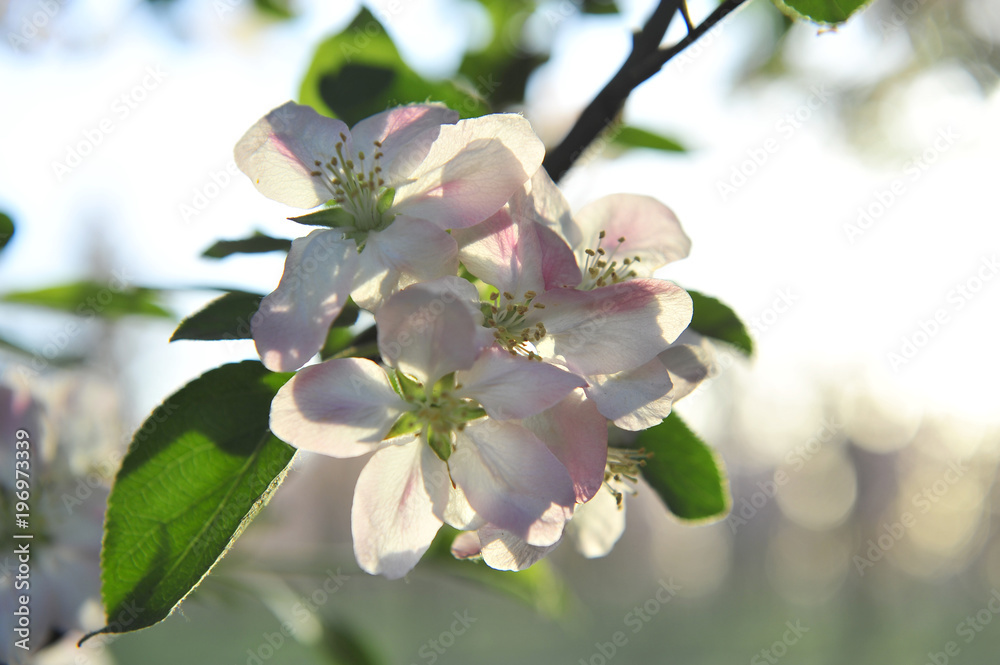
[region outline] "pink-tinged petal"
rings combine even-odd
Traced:
[[[576,287],[582,280],[582,274],[574,254],[565,241],[557,233],[546,227],[534,224],[540,248],[543,283],[546,290],[563,287]]]
[[[331,324],[347,301],[357,268],[357,250],[353,241],[342,240],[339,231],[318,229],[302,238],[294,240],[286,260],[282,277],[276,290],[263,299],[257,312],[251,320],[251,328],[256,347],[264,365],[273,371],[293,371],[301,367],[322,347]]]
[[[370,311],[376,311],[389,296],[410,284],[427,281],[448,275],[456,275],[458,268],[456,240],[449,234],[427,221],[398,216],[385,230],[370,233],[359,257],[359,265],[351,295],[359,306]]]
[[[498,528],[492,525],[488,525],[478,530],[478,536],[481,543],[480,553],[485,563],[496,570],[519,571],[526,569],[543,558],[558,546],[558,541],[552,545],[541,547],[530,545],[511,532]]]
[[[272,403],[269,426],[274,434],[296,448],[342,458],[358,456],[375,450],[401,414],[411,408],[394,391],[384,370],[372,361],[358,358],[332,359],[302,369],[278,391]]]
[[[595,403],[601,414],[613,422],[619,428],[630,431],[639,431],[658,424],[670,414],[673,400],[672,385],[669,374],[659,358],[655,358],[651,361],[634,369],[614,374],[588,376],[589,387],[585,389],[587,396]]]
[[[714,372],[716,368],[715,350],[709,341],[695,334],[686,332],[677,342],[659,355],[659,359],[668,371],[673,387],[671,391],[671,396],[674,402],[691,393],[697,386]],[[688,337],[692,337],[692,344],[682,344],[678,342]]]
[[[656,270],[671,262],[685,258],[689,254],[691,243],[672,210],[652,197],[628,194],[616,194],[601,198],[581,208],[573,217],[580,230],[581,243],[574,246],[581,262],[585,260],[584,248],[597,249],[601,230],[607,233],[601,244],[611,258],[620,262],[625,258],[640,257],[641,261],[631,266],[637,277],[648,277]],[[624,237],[625,241],[619,245],[618,240]]]
[[[572,289],[556,289],[545,292],[534,301],[544,309],[531,309],[526,316],[526,325],[544,324],[548,335],[535,344],[541,356],[563,358],[570,368],[582,375],[607,374],[632,369],[649,361],[666,348],[689,324],[693,310],[690,297],[683,289],[663,280],[649,279],[636,279],[588,291]]]
[[[380,574],[390,579],[400,578],[411,570],[429,547],[441,524],[432,509],[433,498],[426,492],[423,472],[426,455],[435,456],[432,451],[418,440],[406,445],[385,447],[375,453],[361,472],[356,485],[351,517],[355,556],[361,568],[370,574]]]
[[[537,437],[520,425],[483,418],[472,422],[456,435],[456,448],[448,462],[454,482],[463,490],[470,505],[485,521],[513,533],[533,545],[544,546],[554,544],[561,536],[564,523],[571,513],[575,495],[572,482],[566,469]]]
[[[445,125],[423,163],[413,172],[409,183],[396,188],[394,212],[432,221],[444,229],[468,227],[487,219],[503,206],[540,166],[545,148],[525,119],[515,114],[492,114],[482,117],[463,120],[454,125]]]
[[[524,419],[521,424],[534,433],[566,468],[574,485],[576,503],[582,503],[591,499],[603,484],[607,458],[607,440],[608,436],[607,419],[598,410],[594,403],[586,399],[582,391],[577,390],[553,407],[536,415]]]
[[[360,121],[351,129],[354,147],[371,155],[378,151],[382,153],[379,163],[383,170],[381,174],[390,188],[401,183],[426,157],[443,124],[454,124],[459,118],[459,114],[440,104],[414,104],[390,109]],[[381,142],[381,147],[373,145],[375,141]]]
[[[528,291],[541,292],[559,282],[577,284],[581,280],[575,257],[567,244],[552,231],[529,219],[512,217],[511,208],[503,208],[485,222],[466,229],[456,229],[452,233],[459,245],[459,257],[470,273],[502,292],[513,293],[518,300]]]
[[[429,386],[446,374],[472,366],[482,347],[483,337],[477,333],[478,323],[467,302],[467,291],[456,283],[461,279],[456,277],[415,284],[391,296],[376,314],[379,350],[386,362]]]
[[[619,506],[615,498],[610,491],[604,490],[599,492],[587,503],[577,507],[572,520],[566,526],[566,536],[573,541],[578,551],[586,558],[597,558],[605,556],[611,551],[625,530],[625,501]]]
[[[457,559],[467,559],[476,558],[481,556],[481,545],[477,531],[464,531],[455,538],[450,549],[453,556]]]
[[[576,388],[586,386],[586,381],[578,376],[547,363],[533,361],[521,356],[516,356],[496,346],[484,350],[469,370],[456,373],[456,396],[469,397],[479,402],[491,417],[499,420],[518,419],[536,414],[556,404]]]
[[[301,208],[313,208],[331,199],[335,196],[326,177],[310,175],[319,170],[315,162],[326,162],[336,155],[336,144],[343,141],[342,134],[348,138],[346,149],[350,152],[350,137],[347,126],[342,121],[322,116],[309,107],[289,102],[273,110],[255,124],[238,142],[234,151],[236,164],[251,180],[259,191],[267,197],[284,204]]]

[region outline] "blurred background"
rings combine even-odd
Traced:
[[[615,191],[653,195],[673,208],[693,241],[692,255],[661,276],[724,300],[746,321],[757,347],[753,360],[720,345],[718,372],[675,408],[722,457],[732,486],[733,514],[716,524],[681,524],[648,489],[629,499],[627,532],[608,558],[585,560],[568,543],[527,573],[482,575],[444,555],[429,555],[406,580],[390,582],[358,571],[351,550],[348,506],[362,461],[301,456],[278,495],[216,569],[167,621],[143,632],[73,646],[81,631],[102,626],[94,564],[105,492],[131,435],[154,406],[193,377],[221,363],[257,357],[251,342],[167,342],[178,321],[230,287],[267,294],[281,274],[281,253],[204,258],[213,243],[260,232],[289,239],[302,233],[286,208],[259,195],[233,164],[232,147],[257,118],[289,99],[296,99],[322,41],[345,30],[363,6],[356,2],[14,0],[0,3],[0,89],[6,92],[0,136],[0,207],[16,228],[0,258],[0,362],[7,420],[33,418],[52,481],[50,523],[82,531],[42,563],[52,628],[69,633],[35,659],[40,663],[689,663],[994,662],[1000,638],[1000,554],[995,483],[999,440],[1000,223],[995,202],[1000,163],[1000,5],[990,0],[877,0],[836,31],[788,21],[766,0],[752,0],[635,91],[622,121],[647,133],[608,133],[561,182],[574,208]],[[629,53],[631,35],[656,5],[649,0],[387,0],[364,5],[385,28],[408,66],[429,82],[455,79],[493,109],[522,111],[552,147]],[[42,288],[88,283],[72,306],[37,307]],[[714,5],[696,0],[689,7],[697,23]],[[683,37],[683,25],[672,25],[667,41]]]

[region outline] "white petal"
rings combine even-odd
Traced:
[[[586,385],[586,381],[578,376],[547,363],[529,360],[525,357],[513,355],[497,346],[493,346],[483,351],[470,370],[456,373],[456,395],[477,400],[491,417],[501,420],[526,418],[555,405],[575,389]]]
[[[478,535],[481,542],[480,553],[485,563],[496,570],[520,571],[526,569],[541,559],[558,546],[558,542],[548,546],[540,547],[530,545],[509,531],[499,529],[492,525],[488,525],[478,530]]]
[[[608,375],[594,375],[586,377],[590,384],[586,391],[587,396],[594,401],[602,414],[620,428],[629,431],[640,431],[660,423],[671,411],[673,399],[671,377],[658,357],[635,369]]]
[[[396,421],[410,407],[393,390],[384,370],[371,361],[357,357],[331,360],[302,369],[279,390],[272,402],[269,426],[276,436],[298,448],[337,457],[353,457],[375,450]]]
[[[659,359],[668,371],[673,385],[671,396],[674,402],[691,393],[697,386],[714,372],[716,367],[716,360],[714,346],[707,340],[687,330],[677,342],[659,355]],[[692,343],[683,344],[679,342],[690,337]]]
[[[627,194],[616,194],[601,198],[581,208],[573,217],[580,230],[581,243],[576,246],[578,258],[583,262],[586,256],[582,250],[588,248],[597,250],[598,241],[608,254],[605,259],[621,261],[625,258],[641,257],[641,261],[631,266],[637,277],[648,277],[656,270],[671,262],[685,258],[689,254],[691,242],[684,232],[672,210],[652,197]],[[599,232],[606,231],[606,237],[599,241]],[[618,243],[619,238],[625,238],[624,243]]]
[[[483,339],[478,333],[478,323],[465,298],[468,292],[455,284],[460,278],[454,277],[412,285],[389,298],[376,314],[379,350],[386,362],[429,386],[446,374],[472,366],[480,350]]]
[[[531,309],[526,316],[526,325],[532,326],[541,320],[547,331],[547,336],[535,344],[542,357],[564,358],[569,367],[582,375],[607,374],[631,369],[650,361],[673,341],[690,322],[692,311],[691,299],[684,290],[666,281],[653,279],[636,279],[587,291],[571,289],[553,289],[542,294],[535,300],[545,309]]]
[[[520,425],[483,418],[473,422],[456,435],[456,448],[448,462],[454,482],[464,491],[470,505],[483,519],[524,539],[530,544],[544,546],[557,542],[574,503],[574,490],[568,472],[537,437]]]
[[[414,104],[393,108],[359,121],[351,130],[355,150],[363,150],[373,156],[377,150],[384,154],[378,161],[383,170],[381,174],[391,188],[398,184],[423,162],[434,141],[439,135],[441,125],[455,123],[460,115],[441,104]],[[381,142],[380,148],[374,145],[375,140]]]
[[[361,472],[357,482],[352,509],[352,533],[356,558],[361,568],[372,574],[381,574],[390,579],[402,577],[413,568],[430,545],[441,524],[432,509],[432,497],[426,492],[423,473],[424,457],[435,453],[416,439],[412,444],[385,447],[375,453]]]
[[[318,168],[314,162],[325,162],[336,155],[336,144],[342,141],[341,134],[347,137],[347,150],[350,151],[348,128],[342,121],[322,116],[309,107],[288,102],[274,110],[255,124],[238,142],[234,151],[236,164],[251,180],[259,191],[267,197],[290,206],[302,208],[313,208],[333,198],[328,179],[322,176],[311,176]]]
[[[446,524],[460,530],[476,530],[486,522],[475,511],[469,503],[467,498],[460,487],[451,487],[448,494],[448,500],[444,510],[440,515]]]
[[[257,312],[251,320],[251,328],[256,347],[264,365],[275,372],[294,371],[302,366],[319,351],[326,339],[330,325],[339,313],[347,300],[357,267],[357,251],[353,241],[343,241],[339,231],[318,229],[294,241],[285,262],[283,275],[276,290],[263,299]]]
[[[440,134],[423,163],[413,172],[410,183],[396,188],[395,212],[432,221],[444,229],[466,227],[483,221],[500,209],[540,166],[545,148],[525,119],[515,114],[492,114],[482,117],[463,120],[454,125],[442,126]]]
[[[596,558],[605,556],[611,551],[625,530],[625,501],[619,506],[615,498],[608,490],[604,489],[596,494],[589,502],[577,507],[572,520],[566,526],[566,534],[574,543],[579,552],[587,558]]]
[[[522,424],[543,441],[566,468],[574,484],[577,502],[582,503],[593,497],[603,484],[607,457],[607,440],[608,436],[607,419],[598,410],[594,403],[586,398],[581,390],[576,390],[554,407],[523,420]]]
[[[401,217],[397,217],[385,230],[369,234],[364,248],[359,257],[359,265],[351,295],[359,306],[370,311],[376,311],[388,297],[407,285],[456,274],[458,269],[457,250],[455,239],[435,225],[423,220]]]

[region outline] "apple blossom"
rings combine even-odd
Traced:
[[[355,358],[334,359],[303,369],[279,390],[272,404],[270,427],[275,434],[297,448],[343,458],[374,453],[358,479],[352,511],[352,529],[356,557],[363,570],[393,578],[403,576],[420,560],[443,521],[463,530],[491,526],[508,531],[535,547],[557,543],[579,493],[592,495],[600,483],[606,431],[589,432],[580,443],[583,462],[571,473],[545,441],[566,428],[565,417],[532,421],[585,385],[582,379],[559,368],[512,355],[489,344],[489,340],[477,332],[481,315],[469,305],[476,292],[469,282],[453,277],[412,285],[391,296],[376,313],[379,352],[393,370],[388,372],[370,360]]]
[[[563,227],[582,239],[585,233],[574,223],[564,199],[541,169],[523,189],[514,195],[508,205],[480,225],[453,232],[459,244],[459,258],[471,273],[496,289],[487,305],[486,325],[491,328],[497,343],[509,351],[553,362],[587,379],[586,393],[604,415],[621,428],[636,430],[654,425],[670,413],[670,376],[659,357],[689,324],[692,312],[691,298],[680,288],[663,280],[640,276],[633,270],[617,273],[617,261],[604,262],[609,253],[600,246],[607,234],[599,231],[594,234],[595,248],[578,253],[585,258],[581,272],[577,256],[562,235]],[[617,243],[657,260],[686,253],[686,238],[677,226],[683,240],[670,236],[675,248],[654,246],[645,237],[630,245],[625,237]],[[669,210],[650,199],[622,195],[626,211],[651,217],[656,227],[669,227]],[[602,211],[610,212],[609,225],[618,229],[627,225],[607,206],[593,209],[585,216],[589,227]],[[635,259],[626,257],[621,261],[627,270]],[[630,223],[641,227],[644,217]]]
[[[375,311],[387,297],[406,285],[457,273],[456,244],[446,230],[474,225],[495,213],[538,168],[545,150],[525,119],[515,114],[497,114],[458,121],[456,113],[436,103],[394,108],[365,119],[350,129],[342,121],[320,115],[310,108],[289,102],[267,114],[242,137],[235,149],[236,163],[263,195],[296,208],[312,208],[331,202],[331,207],[295,219],[305,224],[324,226],[293,242],[277,289],[263,300],[250,326],[260,355],[269,370],[292,371],[304,365],[321,347],[328,329],[350,295],[363,308]]]

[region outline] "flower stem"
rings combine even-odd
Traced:
[[[633,48],[621,68],[585,109],[559,145],[547,154],[543,166],[554,181],[558,182],[585,150],[619,115],[627,98],[636,87],[654,75],[671,59],[690,45],[737,8],[750,0],[726,0],[699,25],[692,27],[684,0],[662,0],[642,29],[633,35]],[[673,17],[680,10],[688,27],[688,34],[675,45],[664,49],[659,46]]]

